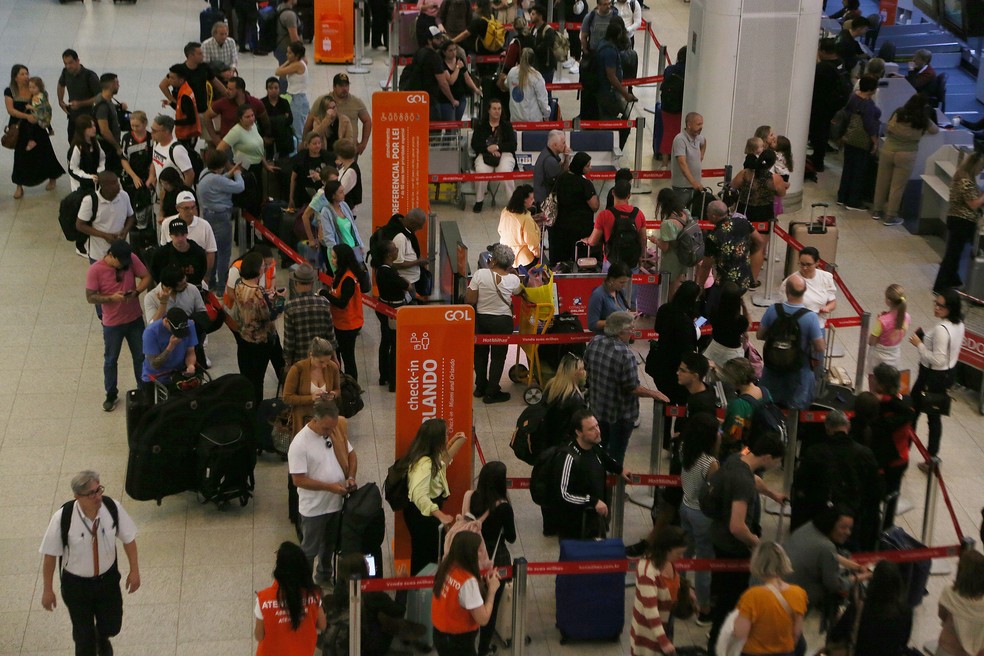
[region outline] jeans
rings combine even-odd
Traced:
[[[974,236],[975,222],[953,216],[947,216],[947,237],[945,251],[933,288],[937,293],[949,288],[960,287],[963,283],[959,273],[959,268],[963,253],[966,247],[972,243]]]
[[[474,350],[474,366],[476,377],[476,392],[481,392],[481,396],[490,396],[501,391],[500,382],[509,346],[503,344],[494,346],[486,345],[475,345]],[[495,334],[506,335],[512,333],[513,325],[512,316],[500,315],[476,314],[476,334]]]
[[[760,385],[767,388],[777,404],[796,409],[808,409],[813,400],[816,384],[815,374],[809,366],[805,366],[798,371],[790,373],[779,373],[765,366]]]
[[[104,387],[108,397],[118,397],[118,383],[117,364],[121,352],[123,341],[126,340],[133,362],[134,375],[137,387],[141,387],[142,367],[144,358],[142,350],[142,337],[145,325],[142,318],[138,318],[133,321],[125,324],[114,326],[103,326],[104,348]]]
[[[433,640],[438,656],[475,656],[476,652],[475,643],[475,639],[478,631],[473,631],[461,634],[447,634],[440,631],[435,628],[433,631]]]
[[[905,151],[897,152],[882,150],[879,157],[875,190],[872,211],[884,213],[885,218],[897,217],[900,209],[902,197],[916,158],[916,151]]]
[[[65,571],[61,578],[61,593],[72,622],[72,632],[76,656],[96,656],[98,646],[106,643],[120,632],[123,612],[120,584],[120,573],[116,564],[102,576],[92,578],[80,577]]]
[[[332,560],[338,539],[341,519],[341,511],[311,517],[300,515],[300,521],[302,536],[301,548],[304,552],[313,571],[314,559],[318,556],[318,568],[317,573],[321,581],[329,581],[333,575]]]
[[[283,66],[287,59],[287,48],[278,45],[274,50],[273,54],[278,63],[278,66]],[[288,92],[288,83],[286,77],[279,77],[280,90],[282,94]]]
[[[357,362],[355,354],[355,343],[361,329],[347,330],[335,327],[335,334],[338,345],[338,352],[343,364],[343,372],[358,380],[358,373]]]
[[[380,342],[378,350],[378,358],[379,380],[390,384],[390,386],[395,386],[396,356],[396,330],[389,327],[389,319],[386,315],[376,312],[376,316],[380,323]]]
[[[293,120],[292,129],[299,143],[303,138],[305,121],[310,111],[310,104],[306,93],[297,93],[292,96],[291,105]]]
[[[602,445],[609,454],[617,463],[622,464],[624,459],[630,437],[634,427],[634,421],[629,419],[621,419],[615,422],[599,421]]]
[[[230,265],[233,236],[232,208],[225,210],[216,210],[204,209],[202,218],[211,226],[214,233],[217,249],[214,267],[210,273],[207,281],[210,289],[220,296],[224,293]]]
[[[866,173],[870,157],[870,150],[844,144],[843,149],[843,170],[836,201],[851,207],[862,208]]]
[[[686,557],[690,558],[709,559],[714,557],[714,550],[710,537],[711,520],[698,509],[693,509],[682,503],[679,508],[682,526],[688,536],[688,545]],[[697,571],[695,577],[695,588],[699,609],[705,609],[710,607],[710,593],[711,571]]]

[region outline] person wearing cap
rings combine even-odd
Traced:
[[[184,310],[194,324],[196,335],[205,336],[212,323],[207,313],[206,307],[200,291],[190,284],[184,270],[172,264],[164,267],[160,274],[160,283],[144,295],[143,304],[145,322],[149,325],[165,317],[167,311],[175,306]],[[207,365],[203,339],[196,347],[197,361]]]
[[[206,252],[207,267],[205,275],[206,279],[215,265],[215,260],[218,249],[213,229],[211,225],[203,219],[196,215],[197,202],[193,193],[184,191],[178,194],[176,201],[177,215],[169,218],[165,218],[161,226],[161,245],[167,244],[171,233],[169,228],[171,223],[179,219],[185,222],[189,239],[201,246]]]
[[[413,58],[413,63],[418,69],[421,82],[421,90],[428,93],[430,100],[429,116],[431,121],[452,120],[451,116],[442,115],[441,106],[456,108],[459,102],[454,96],[451,89],[448,75],[440,51],[446,40],[446,35],[437,26],[430,26],[428,44],[418,49]]]
[[[101,304],[104,346],[104,360],[103,371],[106,396],[103,406],[104,411],[112,411],[118,402],[117,365],[123,342],[126,339],[133,362],[136,385],[141,386],[141,368],[144,360],[141,342],[144,326],[138,295],[149,287],[151,278],[143,263],[133,253],[130,244],[121,238],[111,243],[104,257],[93,263],[87,271],[86,282],[86,299],[90,304]]]
[[[357,146],[358,154],[362,154],[368,145],[372,130],[372,120],[365,104],[362,100],[350,93],[350,80],[345,72],[334,75],[332,96],[335,101],[338,113],[347,117],[355,129],[356,124],[361,123],[361,136]]]
[[[224,290],[231,256],[233,236],[233,196],[244,191],[245,187],[240,164],[231,164],[226,152],[214,151],[208,157],[207,168],[199,178],[198,192],[201,203],[202,217],[211,228],[216,242],[216,265],[210,269],[208,284],[211,289]]]
[[[187,275],[188,281],[197,288],[202,284],[208,268],[206,251],[201,246],[188,237],[188,224],[183,219],[176,219],[168,225],[170,241],[155,251],[150,267],[154,280],[161,281],[164,268],[170,265],[176,266]]]
[[[196,330],[186,311],[178,307],[171,307],[162,318],[148,325],[143,332],[143,348],[145,356],[142,373],[142,380],[146,383],[154,381],[166,384],[171,382],[172,374],[179,372],[189,376],[195,374],[197,360],[195,347],[199,344]]]
[[[328,340],[334,349],[338,349],[331,313],[331,305],[327,299],[314,293],[314,286],[317,280],[317,273],[309,263],[303,263],[289,275],[293,285],[293,291],[285,306],[283,322],[284,335],[283,342],[284,360],[288,367],[305,357],[313,339],[319,337]]]

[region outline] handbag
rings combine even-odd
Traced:
[[[939,391],[931,391],[924,387],[914,400],[915,404],[919,411],[928,414],[945,416],[949,416],[951,411],[951,398],[946,389]],[[950,341],[950,333],[945,324],[941,324],[946,331],[948,336],[947,353],[949,353]],[[947,371],[947,380],[953,380]]]
[[[282,456],[287,456],[290,444],[295,434],[293,426],[293,410],[288,406],[273,419],[272,424],[271,435],[272,445],[275,452]]]
[[[855,113],[851,114],[843,139],[843,144],[867,150],[870,148],[871,141],[870,137],[864,128],[863,120],[860,113]]]
[[[5,127],[3,135],[0,139],[0,143],[5,148],[14,150],[19,140],[20,125],[19,121]]]

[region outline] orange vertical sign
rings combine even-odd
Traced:
[[[428,190],[429,142],[429,95],[425,92],[375,92],[372,97],[372,119],[373,123],[372,156],[373,183],[372,188],[372,231],[388,222],[393,214],[405,214],[412,208],[422,208],[426,213],[429,209]],[[427,225],[416,234],[423,251],[427,244]]]
[[[315,0],[313,18],[315,25],[313,41],[315,53],[315,63],[348,63],[354,61],[354,3],[343,0]]]
[[[460,431],[472,438],[472,389],[474,353],[474,309],[470,306],[431,306],[406,306],[397,312],[397,371],[401,372],[396,389],[396,458],[405,455],[422,421],[439,417],[447,422],[450,435]],[[460,508],[462,495],[471,486],[472,450],[467,445],[459,451],[448,471],[448,480],[452,494],[443,507],[452,516]],[[394,560],[397,576],[409,576],[410,539],[401,513],[396,513],[395,525]]]

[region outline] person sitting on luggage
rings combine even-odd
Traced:
[[[187,376],[194,376],[196,369],[197,360],[195,348],[199,343],[194,325],[190,321],[186,311],[178,307],[171,307],[162,319],[155,321],[146,327],[143,334],[143,348],[144,356],[142,379],[145,383],[155,381],[164,384],[171,383],[174,373],[182,373]]]
[[[326,628],[327,622],[322,603],[322,589],[313,582],[309,564],[302,549],[295,543],[283,541],[277,551],[274,584],[256,593],[254,636],[258,642],[256,656],[269,656],[298,653],[314,653],[318,634]]]
[[[169,308],[176,307],[183,309],[194,323],[196,335],[206,336],[210,322],[201,291],[189,284],[186,273],[174,265],[168,265],[162,270],[159,284],[144,296],[143,304],[145,321],[147,325],[164,318]],[[204,365],[207,361],[204,351],[203,338],[196,347],[196,359]]]
[[[570,421],[574,435],[567,452],[561,454],[563,458],[562,466],[554,470],[558,473],[559,501],[553,509],[557,519],[557,531],[559,539],[589,539],[602,536],[606,533],[606,520],[609,510],[605,500],[605,482],[608,472],[620,475],[626,480],[630,479],[628,471],[614,460],[601,445],[601,432],[597,418],[589,409],[575,411]]]
[[[356,488],[358,461],[347,435],[347,425],[339,415],[338,405],[332,400],[320,400],[313,404],[313,416],[293,438],[288,451],[289,472],[293,483],[298,489],[299,512],[302,537],[301,547],[307,559],[309,568],[313,569],[316,556],[318,560],[316,579],[322,582],[330,581],[332,576],[332,559],[340,532],[341,512],[343,505],[343,497]]]
[[[414,575],[427,565],[438,561],[438,528],[442,523],[446,526],[454,522],[453,516],[442,511],[441,506],[451,493],[447,479],[447,469],[456,454],[467,442],[467,436],[460,431],[447,441],[448,428],[444,419],[428,419],[421,424],[408,450],[399,463],[407,472],[409,506],[401,513],[410,535],[411,551],[410,575]]]
[[[494,600],[500,585],[498,574],[494,568],[484,575],[479,570],[478,556],[482,535],[468,531],[460,531],[454,538],[445,558],[441,563],[434,577],[433,596],[431,604],[431,614],[434,644],[439,656],[460,656],[466,654],[475,654],[475,641],[479,628],[488,624],[493,615]]]

